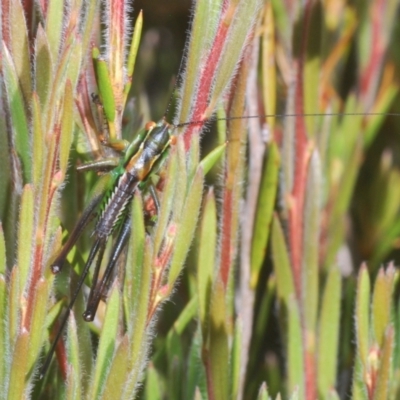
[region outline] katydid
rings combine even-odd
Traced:
[[[58,255],[51,265],[52,272],[56,274],[60,272],[68,254],[77,241],[88,224],[96,214],[97,210],[101,209],[93,234],[93,243],[86,263],[76,288],[61,322],[59,329],[41,371],[42,377],[47,369],[58,341],[80,290],[87,276],[92,263],[96,260],[92,287],[90,292],[86,310],[83,315],[86,321],[93,321],[102,294],[106,289],[119,256],[123,249],[130,232],[129,205],[136,190],[142,188],[147,179],[166,157],[170,147],[176,140],[172,133],[175,127],[162,119],[158,123],[150,122],[131,144],[126,148],[125,155],[118,164],[111,158],[108,163],[102,162],[95,162],[85,165],[83,169],[97,169],[114,167],[109,174],[102,176],[94,188],[87,206],[78,222]],[[102,279],[98,283],[98,277],[103,256],[108,239],[120,225],[120,232],[112,250],[111,256]]]

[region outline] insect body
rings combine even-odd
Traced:
[[[96,169],[115,166],[110,173],[103,176],[96,185],[93,191],[88,205],[64,246],[50,267],[54,274],[60,272],[68,254],[80,236],[84,229],[96,214],[97,208],[101,209],[93,234],[94,240],[88,258],[74,294],[71,299],[52,347],[42,368],[42,376],[46,372],[56,345],[60,337],[74,303],[92,264],[96,258],[96,265],[93,277],[93,284],[89,296],[88,304],[83,316],[86,321],[93,321],[101,296],[107,287],[114,267],[125,245],[130,233],[129,205],[136,190],[140,190],[145,186],[147,178],[158,168],[168,153],[170,145],[175,144],[175,138],[172,134],[173,127],[163,119],[157,123],[150,122],[132,143],[126,148],[125,155],[118,164],[114,161],[86,164],[83,169]],[[108,239],[120,225],[121,226],[119,235],[111,252],[111,256],[101,281],[97,284],[100,266]]]

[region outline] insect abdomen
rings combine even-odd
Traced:
[[[119,221],[131,199],[138,184],[139,180],[135,175],[125,172],[119,179],[107,202],[95,228],[95,232],[98,237],[106,237],[112,234],[115,227]]]

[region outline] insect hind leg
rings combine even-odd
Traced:
[[[74,292],[69,304],[60,324],[57,334],[54,340],[49,352],[41,369],[40,375],[42,378],[45,374],[49,366],[54,352],[58,342],[61,337],[63,331],[78,295],[83,284],[88,274],[90,267],[94,260],[98,252],[101,258],[105,248],[106,242],[106,238],[101,237],[97,238],[90,252],[89,256]]]
[[[112,250],[111,256],[103,276],[99,283],[97,285],[97,275],[96,278],[96,282],[94,282],[90,293],[88,302],[87,307],[83,315],[84,321],[93,321],[101,298],[107,289],[109,285],[112,275],[112,273],[119,258],[129,238],[130,233],[131,229],[131,224],[130,217],[131,216],[127,215],[121,228],[120,232]]]

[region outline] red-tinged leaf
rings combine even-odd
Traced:
[[[199,77],[203,63],[202,61],[207,53],[209,47],[213,40],[216,30],[218,19],[210,18],[210,15],[219,15],[221,11],[221,2],[215,1],[211,2],[205,1],[200,1],[195,3],[189,46],[188,45],[187,64],[185,74],[185,78],[181,92],[181,101],[179,105],[180,112],[178,112],[179,118],[176,122],[181,123],[193,120],[191,117],[193,103],[190,101],[184,101],[193,98],[197,89]]]
[[[108,30],[106,38],[107,48],[107,53],[111,55],[109,62],[110,75],[112,79],[116,97],[116,102],[119,109],[121,107],[122,93],[125,82],[125,78],[124,73],[125,69],[124,65],[125,61],[126,42],[129,36],[127,29],[126,19],[128,13],[126,0],[113,1],[112,7],[107,8],[104,22],[105,22]]]

